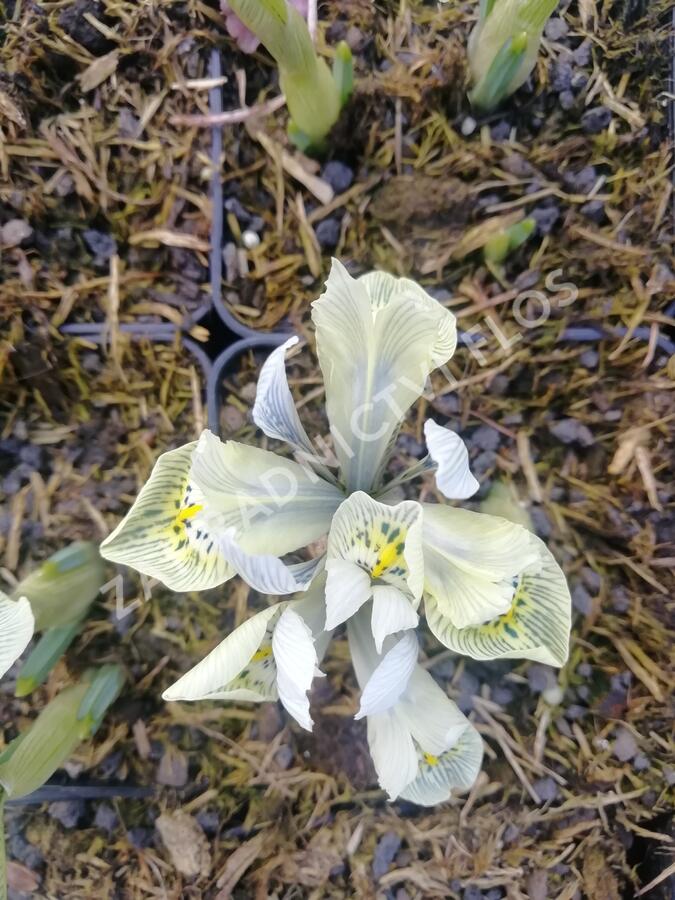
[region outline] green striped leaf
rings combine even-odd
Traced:
[[[80,630],[81,620],[71,624],[51,629],[45,632],[34,647],[22,666],[18,674],[15,693],[17,697],[26,696],[45,681],[49,674],[70,645]]]
[[[88,685],[84,683],[64,690],[47,705],[26,733],[22,735],[11,746],[11,752],[3,754],[3,760],[0,764],[0,785],[10,799],[25,796],[42,786],[56,770],[68,760],[81,738],[77,718],[78,709],[88,689]]]

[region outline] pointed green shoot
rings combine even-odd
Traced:
[[[16,698],[28,695],[46,680],[49,674],[70,645],[80,630],[82,619],[71,624],[49,629],[41,637],[23,664],[18,674],[15,693]]]
[[[42,786],[58,768],[66,762],[81,739],[80,724],[77,720],[78,710],[88,690],[88,685],[84,683],[64,690],[43,709],[28,731],[18,737],[5,752],[0,763],[0,786],[10,799],[25,796]]]
[[[107,664],[92,673],[88,673],[91,680],[88,690],[80,705],[77,717],[80,724],[80,730],[83,738],[93,736],[100,726],[107,710],[118,697],[124,684],[125,678],[122,667],[114,664]]]
[[[486,74],[479,81],[469,94],[471,103],[478,108],[488,111],[494,109],[510,92],[509,88],[525,58],[528,42],[528,35],[524,31],[506,40],[496,55]]]
[[[41,631],[70,624],[81,619],[99,592],[106,579],[104,563],[94,543],[78,541],[55,553],[38,568],[19,583],[13,593],[14,598],[27,596],[34,614],[36,630]]]
[[[278,64],[281,88],[285,96],[289,111],[296,128],[307,136],[313,144],[319,143],[328,133],[337,120],[341,109],[340,92],[325,61],[317,55],[305,20],[295,8],[282,0],[228,0],[228,5],[239,18],[259,39]]]
[[[530,237],[536,228],[536,222],[533,218],[528,217],[494,234],[488,239],[483,248],[483,255],[486,262],[501,263]]]
[[[338,89],[341,107],[343,107],[351,96],[353,89],[353,59],[352,52],[349,46],[345,41],[341,41],[337,46],[333,66],[333,78]]]

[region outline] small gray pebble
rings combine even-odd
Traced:
[[[334,218],[330,217],[320,221],[315,228],[316,237],[321,247],[325,249],[332,249],[336,247],[340,236],[340,222]]]
[[[553,778],[547,776],[534,781],[533,786],[536,792],[543,802],[551,802],[559,796],[559,790],[557,785]]]
[[[549,425],[549,430],[552,435],[565,444],[569,444],[576,443],[584,447],[592,446],[594,443],[594,438],[589,428],[575,419],[569,418],[565,418]]]
[[[587,84],[589,79],[585,73],[576,71],[572,78],[571,87],[574,92],[578,92],[582,90]]]
[[[96,827],[109,833],[115,830],[119,823],[119,819],[115,810],[109,805],[104,803],[98,806],[95,816],[94,823]]]
[[[474,675],[465,670],[460,677],[458,685],[459,695],[456,701],[461,711],[466,714],[473,709],[473,696],[479,694],[480,690],[480,682]]]
[[[545,539],[549,538],[552,533],[552,525],[546,511],[540,507],[533,506],[530,510],[530,516],[536,532],[539,536]]]
[[[397,833],[389,830],[379,840],[376,846],[373,859],[372,868],[373,877],[377,880],[387,873],[401,845],[401,839]]]
[[[604,106],[597,106],[586,111],[581,118],[581,126],[583,131],[587,134],[592,135],[599,134],[608,127],[612,118],[612,114],[610,109]]]
[[[577,66],[582,67],[586,66],[590,63],[591,55],[591,44],[590,40],[584,40],[582,44],[573,52],[572,56]]]
[[[470,885],[464,889],[462,896],[462,900],[484,900],[484,896],[481,890],[474,886]]]
[[[62,824],[64,828],[71,829],[75,827],[85,811],[85,804],[83,800],[79,799],[56,801],[49,805],[48,810],[50,817],[56,820]]]
[[[615,611],[622,614],[627,612],[630,607],[630,598],[623,588],[617,586],[612,595],[612,604]]]
[[[491,139],[496,142],[502,142],[508,140],[510,136],[512,127],[508,121],[502,120],[491,127]]]
[[[557,686],[557,678],[552,668],[540,663],[534,663],[527,669],[527,676],[529,687],[533,693],[541,693],[550,688]]]
[[[602,586],[602,576],[594,570],[587,566],[585,566],[581,571],[581,576],[584,583],[588,588],[596,594],[599,593]]]
[[[560,92],[558,98],[561,108],[565,111],[569,111],[574,106],[576,101],[574,95],[572,91],[568,89]]]
[[[598,178],[598,174],[595,166],[586,166],[577,172],[566,172],[563,177],[563,182],[566,188],[573,193],[582,194],[587,194],[592,190],[596,183]]]
[[[506,687],[498,686],[492,690],[491,695],[492,701],[503,707],[507,706],[514,701],[513,691]]]
[[[545,30],[545,35],[549,41],[557,41],[564,37],[568,34],[569,29],[565,20],[560,17],[553,17],[546,23]]]
[[[330,184],[334,191],[338,194],[342,193],[350,187],[354,179],[354,174],[352,169],[345,164],[337,160],[332,160],[323,167],[321,174],[322,178]]]
[[[481,450],[489,450],[494,451],[498,449],[501,440],[500,433],[495,429],[488,425],[481,425],[471,434],[469,439],[470,445],[480,447]]]
[[[537,228],[538,235],[547,235],[551,233],[560,216],[560,211],[555,205],[542,205],[534,208],[531,212],[531,217],[535,220]]]
[[[605,205],[603,200],[592,200],[581,206],[580,211],[583,216],[597,224],[601,224],[605,218]]]
[[[88,229],[83,232],[84,240],[91,253],[101,261],[106,261],[117,252],[117,244],[113,237],[109,234],[92,229]]]
[[[619,727],[616,732],[615,739],[612,751],[615,758],[622,762],[627,762],[634,758],[639,752],[639,746],[634,736],[630,730],[623,727]]]
[[[574,608],[584,616],[589,616],[593,609],[592,597],[584,586],[579,584],[572,591],[572,601]]]
[[[582,719],[588,714],[588,710],[586,707],[576,704],[571,704],[564,712],[565,717],[570,721],[574,721]]]
[[[650,768],[651,763],[648,757],[644,753],[639,753],[633,760],[633,768],[637,771],[644,771]]]
[[[597,351],[593,350],[586,350],[580,355],[579,360],[584,367],[588,369],[593,369],[597,367],[599,360],[599,355]]]
[[[520,835],[520,829],[514,823],[509,823],[506,827],[503,834],[502,838],[504,843],[508,844],[512,843],[518,839]]]
[[[554,92],[559,93],[563,91],[570,90],[573,76],[573,69],[571,63],[566,59],[561,59],[553,63],[551,70],[551,87]]]
[[[593,669],[591,665],[586,662],[581,662],[577,668],[577,672],[581,677],[586,678],[590,677],[592,675]]]
[[[471,469],[475,476],[479,478],[487,473],[487,472],[495,466],[497,456],[495,452],[490,450],[484,450],[471,462]]]
[[[282,745],[276,753],[274,757],[275,761],[281,770],[285,770],[289,768],[293,762],[294,754],[292,748],[288,745]]]

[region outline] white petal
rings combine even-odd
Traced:
[[[406,689],[410,677],[416,665],[419,651],[417,639],[414,632],[408,630],[403,636],[383,657],[371,676],[362,692],[360,708],[355,718],[379,714],[393,707]]]
[[[343,498],[342,493],[308,469],[268,451],[231,441],[224,443],[206,430],[201,436],[194,455],[191,476],[202,492],[204,499],[204,510],[199,516],[222,532],[231,527],[235,528],[238,544],[247,552],[279,556],[309,544],[327,532],[331,518]]]
[[[525,568],[520,577],[509,611],[486,624],[460,629],[456,628],[433,596],[427,596],[425,603],[427,621],[432,632],[440,642],[455,652],[480,660],[503,658],[525,658],[556,666],[563,666],[568,657],[571,622],[571,598],[564,574],[543,542],[533,535],[529,535],[531,546],[538,556],[537,562]]]
[[[254,589],[262,593],[271,594],[289,594],[301,589],[301,585],[296,580],[289,567],[276,557],[269,555],[248,554],[239,545],[234,537],[234,529],[229,529],[218,538],[222,553],[238,574]]]
[[[117,527],[101,544],[100,551],[103,558],[130,566],[149,576],[155,577],[172,590],[179,591],[204,590],[221,584],[234,575],[234,571],[219,551],[213,530],[206,520],[197,526],[195,520],[197,515],[204,510],[205,500],[189,476],[197,443],[191,443],[161,455],[131,509]]]
[[[373,608],[371,622],[372,631],[378,653],[382,653],[382,643],[387,636],[396,632],[416,628],[419,618],[410,601],[401,591],[394,587],[387,585],[375,585],[373,589]]]
[[[422,547],[422,506],[412,501],[404,501],[393,507],[376,501],[363,492],[354,492],[343,502],[334,516],[329,534],[327,552],[329,560],[338,558],[350,560],[369,573],[371,577],[397,587],[417,601],[420,597],[424,581],[424,567]]]
[[[342,474],[348,491],[372,489],[397,429],[406,412],[423,391],[426,380],[433,368],[447,361],[454,351],[457,336],[454,316],[412,282],[375,272],[355,281],[337,260],[333,261],[325,292],[312,306],[312,315],[316,328],[317,350],[326,388],[326,407]]]
[[[424,504],[424,554],[425,594],[433,598],[442,614],[457,628],[479,625],[510,609],[518,573],[536,561],[538,557],[530,542],[530,534],[523,528],[504,519],[436,504]]]
[[[468,726],[469,721],[450,698],[445,693],[426,670],[417,665],[397,708],[401,717],[422,751],[428,754],[439,755],[454,746]]]
[[[387,793],[390,800],[396,799],[407,785],[414,780],[418,772],[418,756],[411,735],[395,711],[391,710],[379,715],[369,716],[367,720],[367,733],[369,748],[377,774],[379,784]]]
[[[169,701],[184,700],[188,701],[204,699],[244,699],[249,700],[276,699],[275,677],[276,669],[272,667],[271,674],[256,669],[251,663],[266,663],[264,669],[270,669],[269,663],[273,663],[271,646],[272,630],[275,621],[286,604],[278,603],[266,609],[244,622],[219,644],[199,663],[163,693],[163,698]]]
[[[475,781],[480,771],[483,757],[483,744],[480,735],[469,723],[453,747],[436,757],[422,754],[419,760],[419,775],[401,791],[400,797],[423,806],[432,806],[449,799],[453,790],[462,791],[468,790]]]
[[[439,425],[429,418],[424,425],[424,432],[428,450],[431,458],[437,467],[435,478],[437,486],[443,495],[450,499],[466,499],[474,495],[480,487],[479,483],[471,473],[469,467],[468,451],[465,444],[459,436],[450,430]]]
[[[370,597],[372,592],[370,575],[357,565],[350,561],[341,559],[328,559],[326,566],[327,573],[326,596],[326,629],[333,629],[351,617]]]
[[[11,600],[7,595],[0,591],[0,678],[4,675],[22,654],[32,637],[34,629],[34,618],[29,601],[25,596],[16,601]]]
[[[293,336],[271,353],[261,369],[257,384],[256,397],[252,413],[253,421],[267,436],[285,441],[298,450],[313,454],[311,442],[302,425],[293,400],[286,376],[285,361],[287,351],[298,343],[299,337]]]
[[[272,640],[272,646],[277,669],[277,686],[281,703],[304,729],[311,731],[313,723],[309,711],[309,700],[307,696],[315,674],[323,674],[318,671],[318,661],[311,630],[300,615],[292,607],[287,607],[281,615],[274,629]]]

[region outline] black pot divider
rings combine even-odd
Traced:
[[[211,129],[211,152],[212,172],[210,190],[212,209],[209,262],[210,282],[210,298],[186,317],[181,328],[169,323],[121,323],[118,329],[134,339],[144,339],[160,343],[171,343],[178,334],[183,345],[195,358],[203,372],[205,385],[209,427],[218,434],[223,378],[236,370],[238,361],[244,352],[274,348],[289,337],[289,333],[281,331],[259,332],[241,323],[229,309],[222,296],[223,241],[224,223],[223,191],[220,175],[223,144],[222,125],[214,125]],[[60,326],[60,333],[73,337],[81,337],[99,344],[105,344],[109,334],[107,323],[68,323]],[[214,115],[222,112],[222,86],[216,86],[209,90],[209,110]],[[209,340],[204,344],[198,343],[185,334],[195,325],[201,325],[209,331]],[[210,55],[209,76],[218,79],[222,74],[220,52],[214,49]]]
[[[153,787],[141,787],[123,784],[103,784],[99,785],[90,783],[74,784],[53,784],[47,783],[35,791],[23,797],[8,800],[5,804],[9,807],[17,807],[29,805],[71,800],[139,799],[150,797],[156,792]]]

